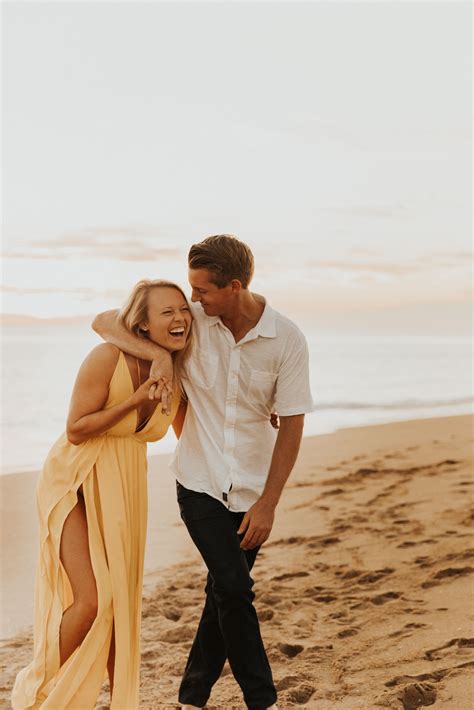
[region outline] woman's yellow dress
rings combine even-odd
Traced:
[[[93,710],[105,677],[111,639],[114,628],[116,652],[113,695],[110,710],[133,710],[139,707],[140,623],[143,567],[147,520],[147,473],[146,442],[163,438],[177,410],[180,398],[175,398],[170,416],[162,414],[160,405],[143,428],[137,431],[137,414],[134,410],[106,433],[77,446],[71,445],[64,433],[50,450],[39,479],[37,492],[40,532],[40,552],[35,594],[34,657],[30,665],[18,674],[12,694],[12,707],[16,710],[31,708],[46,710]],[[70,584],[60,560],[59,549],[64,522],[77,502],[77,492],[81,484],[86,508],[90,554],[98,592],[98,614],[87,636],[60,669],[59,664],[59,630],[63,613],[73,601]],[[124,355],[121,351],[110,385],[106,409],[130,398],[134,388]]]

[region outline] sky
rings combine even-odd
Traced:
[[[2,312],[47,318],[84,315],[121,304],[134,283],[141,277],[167,277],[186,285],[186,256],[189,246],[210,234],[233,233],[251,246],[256,258],[255,290],[266,294],[276,307],[298,317],[357,321],[358,315],[377,310],[380,322],[388,312],[415,330],[437,320],[466,327],[471,279],[471,6],[469,2],[377,2],[354,2],[188,2],[3,2],[2,189]]]

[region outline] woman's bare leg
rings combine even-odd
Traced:
[[[90,558],[87,522],[84,499],[79,494],[77,504],[67,517],[63,528],[60,547],[60,558],[70,582],[72,588],[74,599],[73,603],[63,614],[60,630],[60,664],[62,665],[82,642],[90,629],[97,615],[98,603],[97,588]]]

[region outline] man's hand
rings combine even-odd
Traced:
[[[162,413],[170,415],[173,397],[173,364],[171,354],[164,352],[161,356],[153,360],[150,369],[150,377],[157,382],[151,386],[149,392],[149,399],[154,399],[161,401]]]
[[[244,550],[252,549],[263,544],[268,538],[272,529],[275,515],[275,506],[261,497],[247,512],[244,517],[238,532],[239,535],[245,533],[240,546]]]

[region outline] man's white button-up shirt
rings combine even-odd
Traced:
[[[269,422],[271,412],[276,411],[281,417],[311,412],[313,408],[309,379],[308,350],[305,338],[295,324],[266,304],[259,322],[237,344],[232,333],[218,317],[207,316],[199,305],[193,306],[193,351],[183,373],[183,385],[189,401],[183,431],[178,443],[171,465],[178,481],[187,488],[208,494],[221,501],[232,511],[247,511],[262,493],[268,473],[277,434]]]

